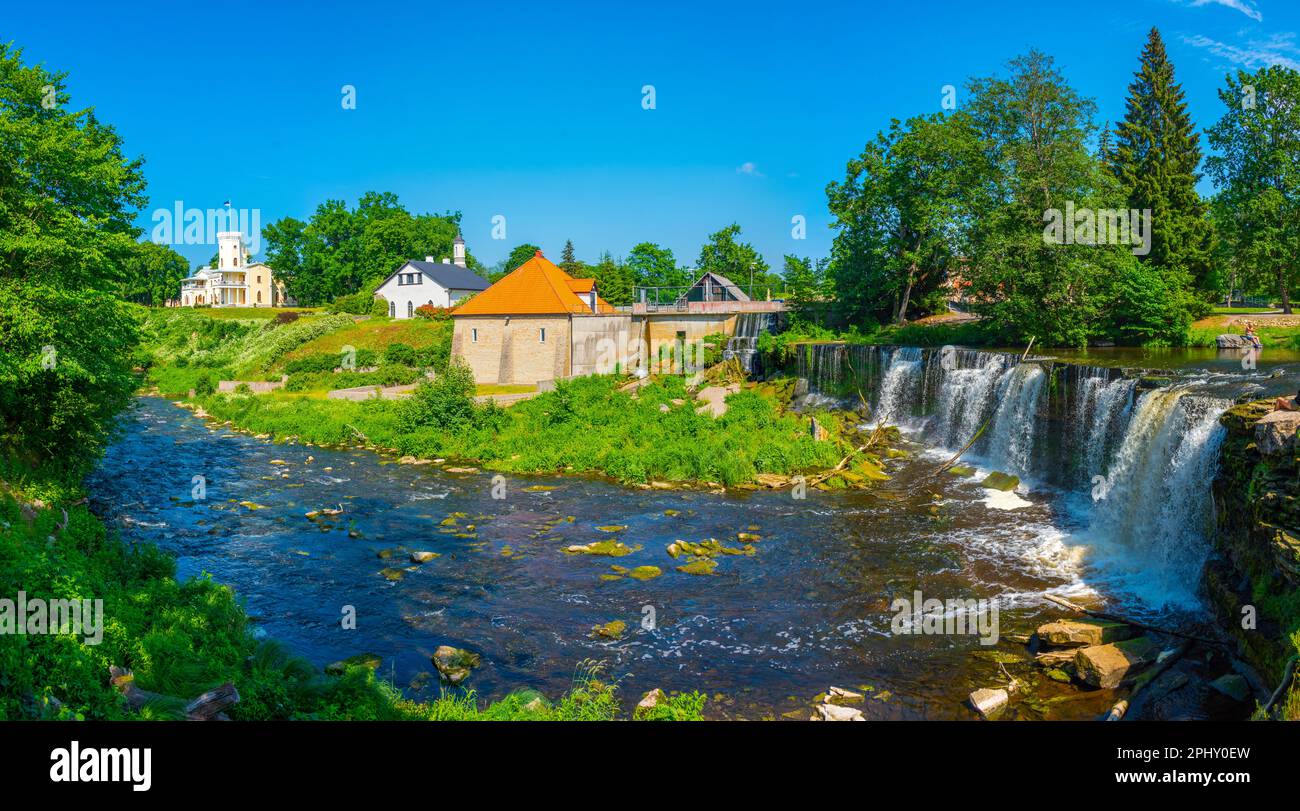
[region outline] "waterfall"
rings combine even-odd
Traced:
[[[1015,354],[951,348],[927,349],[830,344],[800,346],[797,355],[798,374],[808,378],[810,391],[847,404],[856,401],[859,386],[880,420],[898,425],[918,441],[950,452],[973,442],[965,458],[974,464],[1018,475],[1033,489],[1054,492],[1081,531],[1067,530],[1065,536],[1091,549],[1089,558],[1101,578],[1113,578],[1117,589],[1155,607],[1192,605],[1212,526],[1210,489],[1224,432],[1217,419],[1231,402],[1205,381],[1185,381],[1156,388],[1143,387],[1138,377],[1121,369],[1061,363],[1048,358],[1021,358]]]
[[[755,362],[757,355],[757,342],[761,333],[773,331],[776,321],[776,313],[741,313],[736,316],[735,334],[729,338],[723,352],[723,359],[736,358],[747,373],[752,374],[756,371]]]
[[[891,424],[896,424],[907,417],[910,410],[917,401],[923,374],[923,354],[919,348],[909,347],[901,347],[894,350],[881,384],[879,397],[873,415],[874,420]]]
[[[1231,401],[1193,395],[1188,388],[1169,387],[1146,392],[1137,404],[1122,443],[1103,479],[1093,489],[1094,504],[1089,533],[1095,542],[1106,548],[1115,564],[1112,568],[1134,592],[1150,604],[1192,604],[1200,568],[1208,552],[1208,538],[1213,524],[1212,503],[1208,496],[1225,431],[1217,419]]]
[[[1034,438],[1039,424],[1036,415],[1046,375],[1039,365],[1021,363],[1003,373],[998,386],[998,405],[985,455],[992,464],[1007,472],[1022,476],[1032,474]]]

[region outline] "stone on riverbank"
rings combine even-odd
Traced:
[[[1253,347],[1253,344],[1244,335],[1232,334],[1222,334],[1215,337],[1217,348],[1224,349]]]
[[[1262,417],[1254,427],[1256,446],[1260,453],[1266,456],[1278,455],[1290,452],[1294,449],[1297,429],[1300,428],[1300,412],[1288,411],[1274,411]]]
[[[1116,687],[1128,676],[1156,661],[1160,651],[1159,646],[1145,636],[1114,643],[1080,648],[1075,655],[1075,665],[1078,679],[1092,686],[1108,689]]]
[[[1101,645],[1130,639],[1137,635],[1136,629],[1123,623],[1094,619],[1064,619],[1040,625],[1035,632],[1042,642],[1056,646],[1071,647]]]
[[[445,680],[454,685],[458,684],[470,675],[471,670],[480,665],[481,659],[479,655],[465,650],[446,645],[440,645],[435,651],[431,658],[432,663]]]

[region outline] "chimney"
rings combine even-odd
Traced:
[[[453,242],[453,263],[461,268],[466,267],[465,243],[458,230],[457,236]]]
[[[441,260],[443,264],[451,264],[451,260],[449,258],[445,257]]]
[[[426,255],[425,260],[427,262],[431,263],[435,262],[435,257],[430,255]]]

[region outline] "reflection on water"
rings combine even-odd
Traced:
[[[384,656],[383,674],[402,687],[431,668],[428,657],[440,643],[469,648],[484,656],[471,684],[486,699],[528,686],[554,696],[566,689],[580,660],[603,659],[621,677],[626,701],[653,687],[723,694],[711,710],[740,717],[809,717],[808,701],[828,687],[874,688],[864,710],[869,718],[966,718],[965,695],[995,679],[998,671],[974,637],[890,636],[891,601],[920,589],[928,598],[1001,598],[1001,634],[1025,633],[1051,613],[1036,598],[1047,589],[1073,594],[1085,590],[1075,522],[1051,494],[1024,493],[1016,510],[965,478],[928,476],[936,461],[920,447],[912,459],[891,462],[894,480],[878,493],[810,493],[802,502],[783,492],[712,494],[637,490],[582,478],[510,478],[505,500],[492,499],[489,474],[450,474],[431,466],[400,465],[367,452],[269,444],[209,427],[167,401],[143,397],[90,483],[95,509],[130,539],[153,541],[176,554],[181,575],[207,573],[236,589],[261,627],[319,665],[364,651]],[[681,574],[664,548],[674,540],[714,538],[738,547],[736,532],[757,533],[756,555],[720,556],[715,576]],[[627,525],[617,536],[636,552],[616,558],[564,554],[563,548],[606,538],[609,525]],[[665,574],[652,580],[603,580],[613,566],[658,565]],[[591,626],[617,619],[629,624],[622,641],[591,639]],[[305,512],[342,505],[343,515],[310,522]],[[340,629],[343,606],[357,608],[357,630]],[[193,476],[206,477],[206,500],[191,499]],[[416,567],[407,558],[414,549],[441,555]],[[386,568],[402,570],[402,580],[391,581],[379,573]],[[412,695],[436,695],[436,684]],[[653,612],[655,628],[640,625]]]

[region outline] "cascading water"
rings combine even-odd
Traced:
[[[908,347],[899,347],[894,351],[880,387],[880,392],[874,412],[873,419],[884,423],[895,424],[907,420],[910,407],[919,400],[918,393],[923,377],[923,356],[920,348]]]
[[[1046,376],[1039,365],[1022,363],[1005,372],[998,384],[998,405],[985,455],[990,462],[1006,472],[1028,476],[1032,471],[1034,441],[1039,422],[1036,415]]]
[[[1104,477],[1093,488],[1094,507],[1089,532],[1095,543],[1111,548],[1109,559],[1120,564],[1111,566],[1129,589],[1151,604],[1194,604],[1193,584],[1208,551],[1207,539],[1214,518],[1208,492],[1217,465],[1218,451],[1226,431],[1217,420],[1231,402],[1192,394],[1188,388],[1169,387],[1145,393],[1138,403],[1123,440]]]
[[[762,333],[772,331],[776,324],[776,313],[739,313],[736,318],[735,334],[729,338],[723,352],[723,359],[736,358],[748,374],[755,373],[755,362],[757,355],[757,340]]]
[[[1185,607],[1193,603],[1200,569],[1209,550],[1210,489],[1224,432],[1217,419],[1231,402],[1189,382],[1153,388],[1120,369],[1060,363],[1048,358],[1022,358],[1009,353],[953,349],[928,349],[823,344],[800,347],[797,373],[808,378],[811,392],[856,399],[856,388],[875,405],[873,418],[900,426],[917,440],[950,452],[972,443],[964,458],[982,467],[1018,475],[1036,489],[1044,487],[1084,507],[1073,521],[1068,544],[1087,545],[1095,572],[1151,607]],[[1095,484],[1103,497],[1091,499]]]

